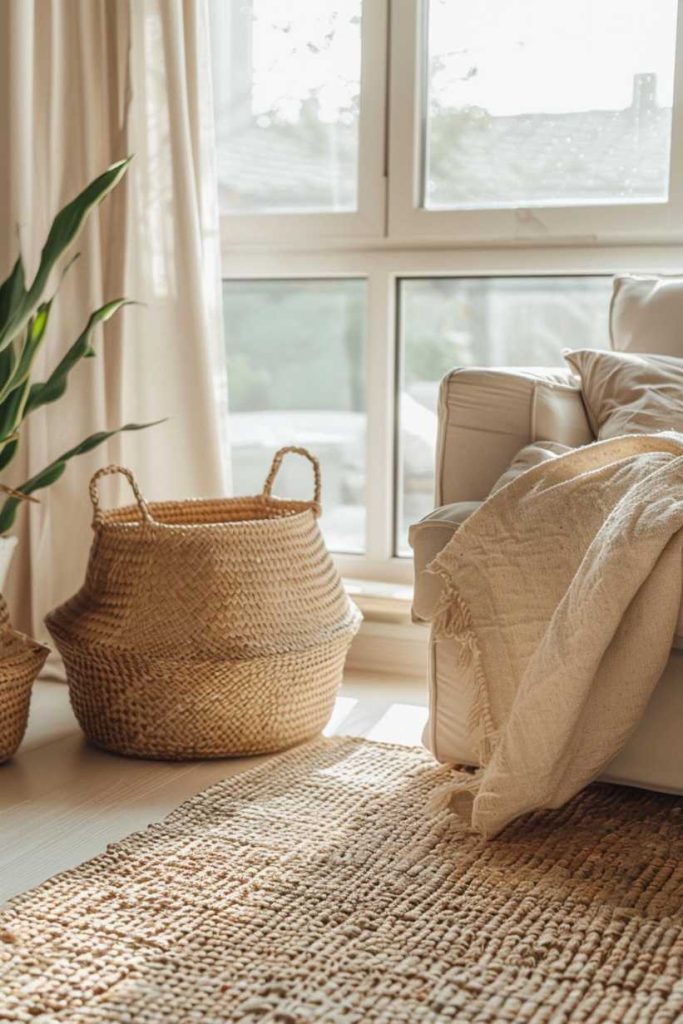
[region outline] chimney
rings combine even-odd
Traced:
[[[656,73],[642,73],[634,75],[633,86],[632,110],[637,114],[654,111],[657,106],[657,77]]]

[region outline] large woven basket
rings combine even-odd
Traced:
[[[0,595],[0,763],[5,762],[14,755],[24,736],[28,718],[32,685],[47,658],[48,648],[12,628],[4,599]]]
[[[287,748],[320,732],[328,720],[341,679],[347,649],[360,623],[360,613],[348,598],[319,530],[320,476],[318,461],[303,449],[289,447],[277,451],[262,493],[253,497],[146,504],[130,471],[113,465],[97,472],[90,483],[94,536],[85,582],[79,592],[45,619],[65,663],[73,709],[87,737],[102,748],[128,755],[168,759],[207,758],[261,753]],[[313,501],[281,500],[270,492],[285,453],[304,455],[314,465],[315,489]],[[137,498],[135,505],[104,512],[99,506],[98,479],[108,473],[123,473]]]

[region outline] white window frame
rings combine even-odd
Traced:
[[[543,204],[492,209],[428,210],[421,207],[421,182],[424,60],[427,43],[427,0],[398,0],[392,4],[391,43],[391,108],[405,113],[391,123],[389,168],[389,236],[403,241],[418,240],[425,242],[457,239],[459,245],[504,244],[581,244],[683,242],[683,4],[678,4],[669,191],[669,201],[554,206]]]
[[[546,222],[543,230],[520,228],[524,211],[433,212],[418,208],[416,201],[417,150],[411,150],[417,133],[418,51],[422,0],[364,0],[362,73],[370,84],[370,96],[361,99],[362,133],[370,133],[359,170],[360,213],[247,216],[223,216],[221,224],[222,275],[232,279],[362,278],[367,281],[366,350],[367,433],[366,438],[366,549],[364,555],[338,554],[334,557],[344,576],[399,585],[412,583],[412,560],[394,555],[396,501],[400,479],[397,396],[399,344],[397,333],[397,288],[402,277],[438,277],[584,275],[620,273],[683,273],[683,0],[679,3],[670,203],[642,206],[585,207],[591,229],[583,222],[580,235],[573,228],[577,209],[532,211]],[[607,220],[628,215],[628,230],[614,232]],[[386,96],[383,79],[387,68],[387,40],[391,47],[390,87]],[[384,138],[388,139],[388,189],[383,156]],[[389,124],[390,110],[402,112]]]
[[[361,57],[358,153],[357,211],[351,212],[274,213],[270,214],[246,213],[222,213],[221,218],[221,237],[235,244],[244,243],[309,244],[313,241],[325,241],[329,243],[348,238],[361,239],[382,236],[385,226],[386,188],[385,140],[382,132],[377,131],[378,124],[384,125],[386,104],[388,0],[369,0],[363,3],[361,25]]]

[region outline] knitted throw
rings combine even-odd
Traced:
[[[497,492],[461,526],[431,566],[446,582],[435,620],[435,635],[457,640],[461,657],[471,660],[478,690],[470,726],[479,743],[482,773],[447,789],[441,799],[451,804],[486,837],[493,836],[518,815],[535,809],[559,807],[607,766],[639,721],[668,658],[681,602],[683,535],[683,435],[661,434],[618,438],[586,446],[533,467]]]

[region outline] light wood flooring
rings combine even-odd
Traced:
[[[247,769],[261,758],[190,763],[149,762],[113,756],[86,745],[71,711],[65,684],[39,681],[34,690],[27,734],[15,759],[0,768],[0,903],[56,874],[101,852],[108,844],[159,819],[190,796],[227,776]],[[418,745],[427,713],[427,684],[404,679],[348,674],[326,733],[363,736],[383,741]]]

